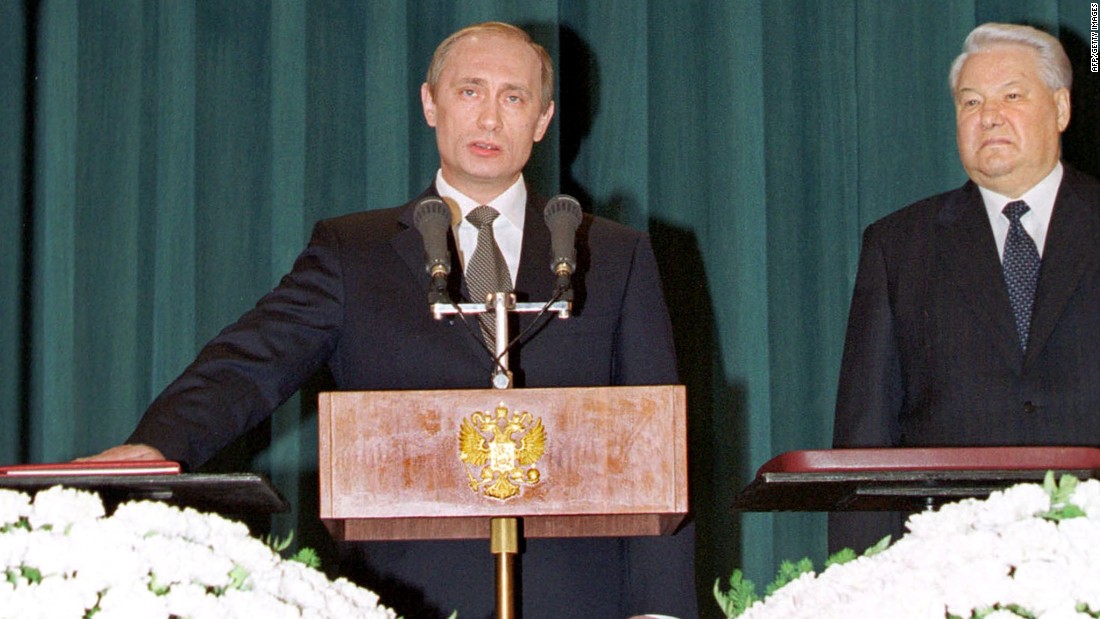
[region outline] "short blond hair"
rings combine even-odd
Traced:
[[[439,44],[434,53],[427,72],[426,81],[430,90],[434,95],[449,52],[459,40],[470,35],[489,34],[516,39],[527,44],[536,52],[541,64],[541,85],[540,100],[542,112],[548,108],[553,99],[554,85],[554,73],[553,62],[546,49],[534,41],[526,31],[513,25],[502,22],[485,22],[466,27],[452,34]]]

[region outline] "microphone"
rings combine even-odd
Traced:
[[[422,199],[416,204],[413,215],[414,225],[421,235],[423,240],[427,271],[431,278],[428,295],[430,304],[450,302],[447,292],[447,281],[450,270],[450,256],[447,244],[447,235],[451,222],[451,213],[449,208],[439,197],[429,196]]]
[[[570,195],[561,194],[549,200],[544,210],[544,219],[551,235],[552,258],[550,268],[557,278],[556,291],[563,293],[571,288],[570,279],[576,267],[575,233],[582,220],[582,211],[579,202]]]

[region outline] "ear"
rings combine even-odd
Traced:
[[[542,140],[546,132],[554,114],[555,108],[555,103],[551,101],[544,112],[542,112],[539,117],[536,124],[536,130],[534,136],[534,142],[538,142]]]
[[[421,98],[424,116],[427,123],[430,127],[436,127],[436,108],[430,88],[427,83],[423,83],[421,87]]]
[[[1070,96],[1068,89],[1063,87],[1058,89],[1053,93],[1057,110],[1057,122],[1059,132],[1063,132],[1066,128],[1070,120],[1071,113]]]

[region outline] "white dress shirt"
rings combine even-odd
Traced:
[[[514,287],[519,266],[526,209],[527,195],[526,187],[522,174],[518,180],[505,191],[486,205],[494,208],[502,215],[494,221],[493,228],[495,239],[506,262]],[[482,204],[473,200],[446,182],[440,169],[436,174],[435,186],[437,191],[454,213],[460,213],[458,218],[452,217],[452,227],[458,247],[459,257],[464,270],[477,245],[477,228],[465,219],[467,214]]]
[[[1053,210],[1054,204],[1064,171],[1063,165],[1059,161],[1052,171],[1041,181],[1018,198],[1011,198],[994,192],[985,188],[979,187],[995,238],[999,257],[1003,257],[1004,247],[1010,224],[1009,220],[1001,211],[1010,202],[1023,199],[1028,205],[1030,210],[1021,217],[1021,225],[1033,240],[1041,258],[1044,250],[1045,241]]]

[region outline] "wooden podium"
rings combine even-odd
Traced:
[[[321,393],[319,399],[320,517],[338,540],[373,540],[489,538],[491,518],[522,517],[525,537],[570,537],[664,535],[673,533],[688,513],[685,387],[681,386],[342,392]],[[543,438],[541,453],[533,447],[539,433]],[[462,443],[468,444],[464,461]]]
[[[673,534],[688,512],[685,387],[681,386],[342,392],[321,393],[319,397],[320,517],[338,541],[371,540],[490,538],[490,551],[496,558],[497,618],[515,617],[514,564],[523,537],[581,537],[659,535]]]

